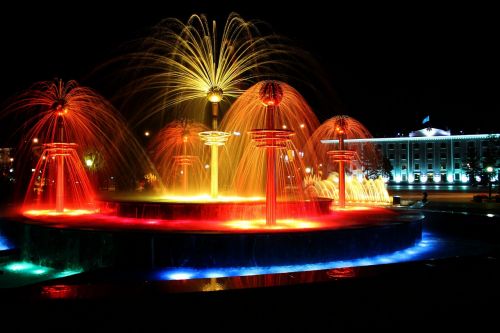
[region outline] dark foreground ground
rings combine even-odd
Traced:
[[[389,327],[404,331],[415,330],[456,329],[480,331],[496,329],[500,323],[500,212],[499,205],[474,204],[466,202],[446,204],[437,200],[421,208],[426,216],[425,230],[443,239],[442,248],[434,252],[431,257],[414,262],[325,271],[306,274],[297,273],[242,279],[240,289],[205,292],[173,293],[170,283],[137,279],[121,279],[105,278],[106,274],[89,274],[20,288],[0,289],[0,317],[4,327],[14,327],[14,331],[60,331],[182,331],[200,327],[205,330],[227,330],[236,331],[254,329],[261,331],[298,329],[306,331],[341,331],[363,327],[371,329]],[[77,291],[73,299],[46,299],[46,292],[64,290],[65,285]],[[209,289],[224,289],[224,279],[217,281],[197,281],[207,285]],[[273,287],[254,287],[281,284]]]

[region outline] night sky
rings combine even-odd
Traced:
[[[112,92],[98,74],[89,75],[98,66],[118,54],[124,43],[147,34],[147,30],[163,18],[176,17],[184,21],[193,13],[205,13],[222,24],[230,11],[236,11],[246,19],[260,19],[269,23],[277,33],[292,39],[297,45],[310,52],[322,66],[322,74],[329,86],[318,85],[318,99],[310,102],[321,121],[340,113],[351,115],[364,123],[375,136],[391,136],[422,128],[422,119],[429,114],[432,127],[451,129],[455,135],[462,129],[465,133],[500,132],[498,123],[500,76],[500,53],[497,49],[500,29],[496,12],[491,8],[450,7],[438,8],[417,3],[400,7],[330,5],[332,9],[326,8],[317,1],[305,1],[303,6],[290,6],[288,1],[259,1],[242,3],[215,1],[180,1],[177,9],[169,1],[162,5],[147,5],[147,1],[141,1],[131,6],[102,7],[80,2],[64,6],[30,7],[24,4],[13,10],[2,10],[0,21],[1,56],[0,103],[36,82],[57,77],[76,80],[102,92],[105,97],[112,98]],[[3,121],[2,132],[9,126]],[[207,3],[218,3],[211,7]]]

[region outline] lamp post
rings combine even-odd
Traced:
[[[486,169],[486,170],[488,174],[488,180],[489,192],[488,199],[491,200],[492,194],[492,183],[491,179],[493,170],[493,167],[489,166]]]

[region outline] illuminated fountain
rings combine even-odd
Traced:
[[[272,81],[262,83],[259,93],[260,100],[265,107],[266,127],[263,129],[255,129],[249,132],[254,142],[261,148],[266,148],[267,161],[266,176],[266,225],[276,225],[276,199],[277,195],[276,190],[276,149],[285,149],[290,138],[294,134],[293,131],[280,129],[276,129],[274,118],[280,104],[283,98],[283,91],[279,83]]]
[[[96,208],[94,201],[94,193],[80,159],[76,151],[76,144],[72,143],[52,143],[43,145],[44,150],[38,163],[34,171],[27,191],[23,210],[25,214],[32,215],[45,215],[73,214],[96,213]]]
[[[134,91],[152,91],[153,96],[147,99],[152,102],[144,105],[147,109],[147,118],[164,112],[168,109],[182,107],[183,110],[195,110],[191,117],[202,122],[205,115],[201,111],[206,109],[207,101],[211,107],[211,131],[205,131],[199,134],[206,145],[210,147],[211,154],[210,165],[210,194],[213,199],[217,199],[219,195],[219,149],[224,146],[231,134],[219,130],[218,123],[220,104],[231,99],[237,98],[252,81],[259,77],[258,73],[271,72],[269,66],[279,64],[279,60],[292,53],[284,51],[288,48],[274,35],[261,35],[258,23],[244,20],[237,13],[231,13],[225,24],[220,38],[215,21],[210,22],[205,15],[192,15],[186,23],[172,18],[162,21],[155,29],[155,33],[141,44],[144,51],[134,53],[133,57],[138,61],[138,67],[148,69],[147,74],[141,77],[133,87]],[[151,71],[152,68],[159,71]]]
[[[219,104],[223,97],[223,90],[217,86],[211,86],[208,91],[207,98],[211,102],[212,108],[212,131],[208,131],[200,132],[199,135],[206,145],[210,147],[211,154],[210,165],[211,176],[210,180],[211,184],[210,188],[211,190],[211,198],[217,198],[219,193],[219,183],[218,179],[219,169],[219,148],[224,146],[231,134],[230,133],[218,131],[218,126]]]
[[[23,210],[27,215],[73,215],[93,213],[97,211],[94,192],[83,163],[84,152],[95,151],[109,163],[100,172],[122,180],[134,178],[130,165],[134,164],[135,169],[147,170],[147,159],[139,145],[130,134],[116,111],[104,98],[91,89],[79,86],[75,81],[54,80],[37,83],[16,98],[6,110],[4,116],[23,113],[29,116],[23,127],[28,129],[27,133],[23,133],[24,139],[19,148],[18,169],[20,175],[31,173],[31,178],[26,191]],[[35,168],[32,167],[30,161],[33,154],[39,158]],[[126,177],[120,177],[118,170],[122,170]]]
[[[141,193],[132,198],[99,200],[101,213],[76,216],[71,214],[25,214],[22,253],[22,260],[72,270],[76,267],[87,270],[105,267],[159,268],[164,267],[176,268],[248,267],[278,265],[281,272],[297,270],[292,265],[348,260],[394,252],[417,244],[422,236],[422,216],[409,213],[403,214],[391,210],[375,207],[351,207],[347,210],[331,210],[331,199],[313,198],[302,183],[306,175],[306,152],[295,147],[305,147],[318,122],[314,114],[297,91],[283,82],[265,81],[253,86],[238,99],[224,117],[221,126],[227,133],[240,133],[227,142],[226,149],[234,164],[221,166],[235,194],[244,194],[244,201],[198,200],[188,197],[183,200],[157,198]],[[197,132],[205,128],[187,121],[170,123],[158,136],[153,146],[154,153],[172,156],[162,173],[178,166],[183,175],[194,174],[195,154],[201,154],[203,145]],[[40,159],[47,160],[47,179],[64,178],[70,182],[77,182],[66,174],[71,172],[65,162],[75,159],[80,146],[66,143],[72,132],[70,118],[79,109],[63,108],[69,104],[58,103],[50,109],[53,117],[63,124],[53,128],[64,128],[64,136],[59,140],[53,135]],[[63,201],[55,196],[53,212],[65,211]],[[183,190],[192,185],[187,176],[180,181]],[[356,127],[351,119],[344,128],[345,134]],[[266,200],[250,198],[262,192],[266,192]],[[238,269],[237,272],[260,272],[264,270]],[[58,191],[55,184],[55,191],[61,198],[66,189]]]
[[[336,199],[340,208],[345,208],[346,200],[346,191],[348,194],[348,201],[355,203],[365,203],[369,202],[378,203],[386,203],[390,201],[389,196],[381,179],[373,180],[358,180],[357,177],[350,177],[347,185],[349,190],[346,190],[346,178],[345,163],[361,162],[362,165],[366,160],[377,158],[374,146],[369,144],[354,146],[355,149],[347,149],[345,143],[345,139],[359,139],[372,137],[369,131],[358,121],[351,117],[340,115],[332,118],[323,123],[313,134],[308,144],[308,148],[311,153],[315,152],[318,164],[322,157],[327,156],[333,162],[338,163],[338,172],[331,174],[326,180],[316,177],[308,177],[305,182],[312,186],[315,194],[321,197],[328,197]],[[338,148],[332,150],[328,150],[326,144],[321,144],[320,141],[330,139],[336,139],[338,144]],[[326,166],[327,161],[323,161]]]
[[[421,216],[401,213],[378,207],[351,207],[347,210],[332,210],[330,198],[310,194],[303,182],[312,166],[318,171],[317,156],[333,156],[343,177],[343,163],[353,160],[356,155],[344,147],[343,140],[360,130],[352,118],[334,117],[315,131],[320,123],[299,92],[286,83],[277,81],[261,81],[243,92],[242,87],[256,79],[253,69],[265,67],[273,62],[268,58],[283,51],[269,46],[269,38],[252,38],[253,26],[233,13],[227,22],[221,43],[217,43],[215,25],[210,25],[204,16],[193,15],[186,26],[177,20],[169,20],[170,25],[159,29],[158,35],[145,42],[152,47],[137,57],[152,71],[158,68],[162,71],[142,78],[143,88],[158,87],[159,96],[149,99],[154,105],[145,117],[194,101],[210,102],[212,110],[212,132],[190,121],[169,123],[153,142],[153,151],[164,180],[172,188],[182,188],[183,195],[180,199],[142,193],[129,197],[99,199],[101,213],[84,216],[40,217],[28,214],[25,246],[32,260],[63,266],[68,262],[86,269],[109,267],[157,268],[162,267],[220,267],[278,265],[314,263],[357,258],[395,251],[414,245],[421,239]],[[54,136],[40,140],[46,145],[45,160],[60,161],[49,164],[49,178],[66,178],[60,156],[65,160],[89,148],[95,148],[100,151],[106,146],[122,140],[124,133],[115,134],[121,127],[112,122],[103,128],[86,118],[90,112],[103,121],[95,108],[84,109],[82,121],[74,122],[82,109],[67,97],[55,99],[65,112],[61,115],[50,114],[64,123],[64,140],[54,140]],[[189,194],[198,190],[191,179],[198,176],[205,157],[202,142],[211,149],[211,198],[198,200]],[[320,153],[324,147],[318,140],[332,138],[340,139],[340,153]],[[226,97],[238,98],[225,113],[219,129],[219,107]],[[118,149],[105,151],[106,159],[123,161],[122,152]],[[219,195],[219,183],[232,195],[228,200]],[[61,199],[56,198],[54,211],[64,210]],[[169,172],[182,175],[181,180],[169,179]],[[339,203],[345,205],[344,194],[339,193]],[[37,124],[36,136],[45,132]],[[222,145],[225,157],[218,157]],[[311,146],[309,138],[318,143]],[[92,131],[82,133],[79,128]]]
[[[143,51],[133,53],[135,71],[142,68],[150,70],[145,75],[141,75],[138,81],[133,84],[134,92],[145,90],[152,91],[153,95],[145,105],[147,117],[151,117],[172,107],[191,102],[202,102],[190,109],[195,110],[194,119],[204,119],[203,109],[207,102],[211,104],[212,130],[218,130],[219,103],[240,96],[250,84],[261,76],[262,72],[272,73],[270,66],[279,64],[289,50],[275,34],[262,35],[256,22],[245,20],[235,13],[231,13],[227,19],[220,37],[215,21],[210,22],[205,15],[191,15],[186,24],[175,18],[166,19],[156,26],[152,36],[143,41],[140,46]]]
[[[368,179],[364,177],[348,176],[346,180],[345,193],[345,201],[354,204],[373,204],[378,205],[391,203],[391,199],[385,186],[384,180],[380,177],[376,179]],[[331,172],[327,178],[328,179],[322,179],[316,176],[308,176],[304,181],[312,196],[327,198],[331,198],[335,201],[339,201],[339,176],[337,172]]]
[[[200,139],[199,133],[208,130],[203,124],[185,120],[183,121],[174,121],[168,124],[158,133],[150,145],[150,149],[153,153],[152,158],[167,189],[171,189],[173,193],[185,195],[191,195],[200,193],[203,189],[204,178],[205,173],[203,143]]]
[[[253,135],[255,129],[275,129],[278,137],[274,140],[279,147],[279,153],[275,159],[277,176],[275,179],[278,192],[277,196],[290,200],[305,200],[307,196],[303,193],[301,182],[305,174],[304,151],[300,148],[305,146],[309,138],[317,127],[319,123],[314,113],[299,92],[286,83],[277,81],[265,81],[254,85],[238,98],[228,111],[222,121],[221,127],[225,132],[238,133],[227,144],[228,155],[231,156],[232,163],[224,166],[229,169],[223,182],[227,184],[239,195],[245,196],[265,194],[267,187],[267,150],[260,149],[252,140]],[[261,133],[267,136],[269,132]]]

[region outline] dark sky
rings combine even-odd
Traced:
[[[468,133],[500,131],[497,120],[499,111],[500,53],[498,47],[500,24],[492,8],[450,6],[439,8],[432,5],[417,3],[396,7],[373,5],[365,7],[357,3],[352,6],[331,4],[327,9],[322,1],[303,1],[302,6],[290,5],[288,1],[244,1],[179,1],[176,8],[169,0],[162,4],[148,4],[145,0],[129,5],[119,5],[105,7],[79,2],[63,5],[38,5],[34,7],[23,4],[12,10],[1,9],[0,28],[1,52],[0,103],[35,82],[54,78],[75,79],[94,88],[103,88],[98,76],[87,77],[94,68],[117,54],[123,44],[137,37],[144,36],[147,30],[163,18],[177,17],[185,21],[191,13],[205,13],[223,23],[229,12],[234,11],[249,19],[260,19],[269,23],[275,32],[290,38],[298,45],[311,53],[322,64],[324,76],[336,93],[336,97],[324,87],[319,87],[321,99],[338,101],[330,104],[311,102],[322,121],[336,114],[345,113],[362,121],[375,136],[390,136],[422,127],[421,120],[430,114],[432,126],[451,129],[453,133],[463,130]]]

